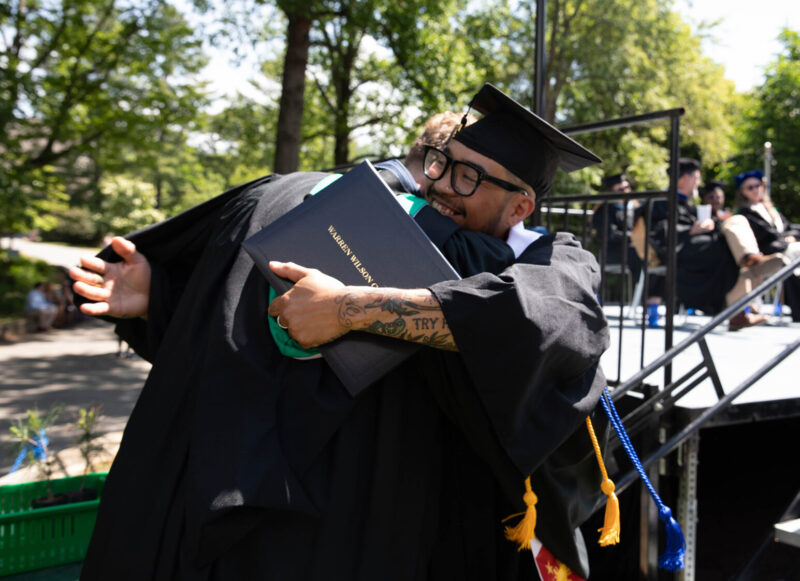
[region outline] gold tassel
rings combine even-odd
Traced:
[[[601,534],[598,542],[602,546],[616,545],[620,541],[620,510],[618,498],[615,494],[615,485],[610,479],[606,478],[601,485],[601,489],[608,497],[604,519],[604,526],[598,530]]]
[[[587,416],[586,423],[594,449],[598,464],[603,480],[601,484],[601,489],[608,497],[606,505],[604,520],[604,526],[598,530],[601,534],[598,543],[603,547],[619,543],[620,535],[620,510],[618,498],[615,494],[615,486],[612,480],[608,476],[603,460],[601,450],[590,417]]]
[[[505,527],[505,535],[508,540],[518,543],[518,550],[531,549],[531,542],[534,538],[537,516],[535,506],[538,500],[532,489],[530,477],[525,478],[525,485],[526,491],[523,498],[527,508],[525,512],[512,515],[503,519],[503,522],[521,515],[524,515],[521,521],[516,525],[512,527]]]

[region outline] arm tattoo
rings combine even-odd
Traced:
[[[341,324],[347,328],[354,330],[359,329],[375,334],[397,338],[444,350],[459,351],[447,324],[438,302],[432,295],[414,296],[412,291],[369,290],[372,292],[354,292],[345,294],[339,301],[338,317]]]

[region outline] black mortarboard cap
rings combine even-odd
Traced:
[[[699,170],[701,166],[700,162],[697,159],[685,157],[681,157],[678,161],[678,176],[679,176]]]
[[[625,181],[630,182],[630,181],[626,173],[619,173],[618,174],[610,175],[603,177],[601,185],[602,191],[609,191],[615,186]]]
[[[705,183],[705,187],[701,189],[703,197],[717,188],[722,189],[724,193],[729,186],[727,182],[716,180],[707,180]]]
[[[473,150],[499,163],[516,176],[534,188],[536,195],[542,197],[549,194],[558,167],[568,172],[601,162],[600,158],[540,117],[533,113],[492,85],[487,82],[471,101],[470,106],[484,116],[474,123],[461,129],[453,138]]]

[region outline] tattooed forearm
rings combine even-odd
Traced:
[[[364,329],[368,332],[381,335],[400,338],[404,338],[406,334],[405,321],[401,318],[387,323],[376,321]]]
[[[446,320],[442,317],[413,317],[411,320],[413,321],[415,330],[420,331],[425,331],[429,330],[434,331],[438,328],[441,329],[447,329],[447,325]]]
[[[375,334],[397,338],[445,350],[458,351],[438,302],[428,290],[370,289],[361,287],[346,294],[338,300],[338,317],[341,325],[352,330],[362,330]]]
[[[342,325],[348,329],[353,329],[354,319],[364,315],[364,308],[359,302],[355,293],[348,293],[335,301],[338,303],[338,319],[341,325]]]

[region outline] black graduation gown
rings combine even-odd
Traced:
[[[780,215],[785,225],[784,232],[778,231],[773,224],[768,221],[757,211],[749,207],[739,209],[740,214],[746,217],[755,236],[760,250],[763,254],[773,254],[786,251],[788,244],[785,239],[789,234],[800,241],[800,225],[790,223],[785,216]],[[783,286],[784,301],[790,306],[792,314],[792,320],[796,322],[800,321],[800,277],[793,275],[785,279]]]
[[[596,208],[592,217],[592,225],[599,238],[605,231],[606,247],[606,262],[612,264],[622,264],[623,251],[626,256],[626,265],[631,271],[634,280],[637,280],[642,269],[641,261],[630,241],[630,236],[636,215],[634,210],[626,211],[624,204],[608,202],[602,204]],[[601,250],[602,238],[598,240],[598,257]],[[606,222],[606,227],[604,231],[603,227],[604,218]]]
[[[109,474],[81,580],[385,579],[534,579],[531,557],[503,539],[501,518],[522,509],[523,476],[533,472],[533,485],[539,497],[539,538],[553,553],[579,573],[586,575],[585,551],[576,529],[595,505],[600,481],[588,436],[580,428],[586,415],[592,413],[604,381],[596,363],[607,344],[606,323],[593,295],[598,276],[596,263],[570,236],[543,237],[500,276],[485,274],[434,287],[462,353],[448,353],[426,348],[353,400],[322,359],[300,361],[282,356],[270,338],[266,322],[267,286],[239,243],[300,202],[321,174],[262,178],[131,237],[154,266],[148,320],[119,320],[117,332],[154,365],[126,428],[122,445]],[[456,229],[446,239],[442,247],[488,243]],[[422,212],[433,223],[452,224],[435,213]]]
[[[688,308],[696,308],[708,313],[717,313],[726,307],[725,295],[735,284],[740,270],[737,266],[718,224],[713,231],[690,236],[689,232],[696,219],[696,209],[685,200],[679,197],[677,223],[677,245],[676,296]],[[667,201],[659,200],[653,204],[651,216],[651,242],[662,264],[666,264],[668,221]]]
[[[757,211],[750,207],[743,207],[737,212],[747,219],[756,239],[760,251],[764,254],[772,254],[785,251],[788,245],[784,237],[791,235],[800,240],[800,225],[793,224],[788,221],[785,216],[780,215],[786,227],[783,232],[778,231],[776,227],[768,221]]]

